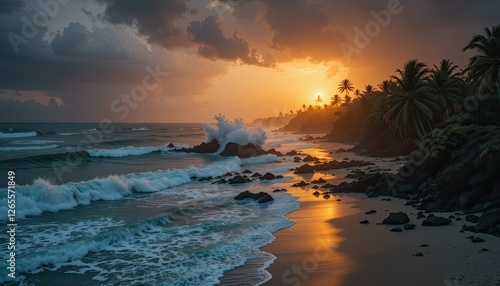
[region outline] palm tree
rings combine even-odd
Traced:
[[[354,92],[354,95],[357,97],[355,98],[359,98],[361,94],[360,90],[358,89],[357,88]]]
[[[387,103],[390,107],[383,118],[392,126],[399,131],[402,141],[407,142],[413,131],[415,131],[418,138],[420,138],[428,131],[432,129],[434,114],[440,111],[440,108],[426,85],[426,76],[429,70],[425,64],[414,59],[407,62],[404,66],[403,70],[396,69],[398,76],[391,77],[396,83],[398,87],[390,98],[388,98]]]
[[[396,87],[393,81],[391,80],[384,80],[383,82],[378,85],[378,87],[381,91],[386,97],[392,95]]]
[[[341,99],[339,95],[337,94],[335,94],[331,99],[330,103],[331,105],[336,107],[338,110],[338,108],[341,103]]]
[[[449,118],[450,111],[454,106],[462,101],[459,83],[458,73],[454,72],[458,67],[449,60],[441,60],[439,67],[435,65],[427,80],[427,84],[429,88],[429,92],[433,95],[438,103],[445,112],[444,116],[440,116],[443,120]]]
[[[365,85],[365,90],[364,92],[366,96],[371,97],[375,91],[375,88],[371,85]]]
[[[323,102],[323,98],[322,100],[321,95],[317,95],[316,99],[315,100],[316,105],[319,106],[319,104]]]
[[[351,103],[352,99],[349,95],[346,94],[344,97],[344,99],[342,105],[342,106],[347,108],[347,106]]]
[[[343,93],[343,92],[347,95],[349,95],[349,92],[354,90],[354,88],[352,82],[348,79],[343,79],[338,86],[338,88],[339,92]]]
[[[478,52],[478,54],[470,58],[468,67],[466,69],[473,85],[473,91],[483,95],[491,95],[496,94],[500,103],[500,25],[489,28],[487,26],[484,30],[486,35],[475,35],[470,41],[467,46],[463,48],[463,51],[474,50]]]
[[[364,94],[363,94],[358,98],[353,101],[354,112],[355,110],[356,115],[361,116],[365,116],[369,114],[370,114],[371,110],[372,103],[368,95]]]
[[[459,77],[460,73],[459,72],[455,72],[458,68],[458,66],[453,63],[450,59],[443,59],[442,61],[441,59],[439,66],[434,65],[434,70],[439,70],[444,73],[445,76],[450,77]]]

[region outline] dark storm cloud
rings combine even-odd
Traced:
[[[141,0],[95,0],[106,7],[102,18],[106,21],[113,24],[122,24],[136,28],[139,34],[146,37],[149,43],[155,43],[167,48],[181,47],[188,45],[187,37],[184,31],[175,25],[175,20],[192,11],[187,5],[188,0]]]
[[[316,61],[328,60],[340,56],[339,44],[346,39],[342,33],[329,28],[329,17],[323,10],[321,4],[308,4],[307,1],[299,0],[279,1],[281,0],[262,0],[266,7],[265,13],[263,19],[269,26],[273,34],[272,41],[272,47],[279,50],[288,50],[293,58],[310,58]]]
[[[270,58],[265,58],[259,54],[258,54],[256,50],[251,48],[248,42],[246,41],[235,31],[231,37],[225,37],[221,29],[220,22],[215,16],[208,16],[202,21],[195,21],[191,23],[187,29],[188,32],[191,36],[192,41],[200,45],[198,50],[198,54],[203,57],[214,60],[219,59],[233,61],[240,60],[245,64],[270,67],[274,66],[274,61]]]
[[[25,7],[25,3],[23,1],[11,0],[2,0],[4,1],[0,1],[0,15],[5,14],[5,15],[9,15],[18,10],[24,7]]]

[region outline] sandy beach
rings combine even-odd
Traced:
[[[275,233],[276,241],[261,249],[278,257],[267,270],[273,276],[265,285],[454,285],[500,285],[499,259],[500,247],[500,238],[491,235],[459,232],[462,226],[467,223],[462,214],[448,213],[435,214],[446,217],[453,215],[460,217],[460,222],[453,219],[451,225],[435,227],[421,226],[421,220],[415,218],[418,210],[409,206],[403,206],[406,201],[393,198],[389,201],[381,201],[385,197],[368,198],[363,194],[344,194],[334,195],[327,199],[313,195],[312,185],[299,188],[289,186],[302,180],[308,181],[322,178],[333,184],[352,180],[344,178],[351,170],[347,168],[304,176],[295,175],[294,181],[275,186],[287,188],[289,193],[300,198],[300,209],[287,216],[297,224]],[[400,164],[391,158],[368,158],[348,153],[329,153],[345,146],[338,144],[321,143],[317,146],[304,152],[321,158],[341,160],[344,156],[353,159],[362,159],[374,162],[379,168],[396,170]],[[378,224],[392,212],[404,211],[417,228],[400,232],[389,231],[395,226]],[[471,235],[483,238],[484,242],[474,243],[467,239]],[[359,224],[364,219],[369,220],[369,224]],[[375,214],[364,214],[371,210],[376,210]],[[369,166],[360,168],[364,170],[373,168]],[[420,252],[424,256],[414,256]]]

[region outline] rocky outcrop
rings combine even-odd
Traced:
[[[259,203],[265,203],[274,201],[273,197],[268,194],[264,192],[260,192],[256,194],[249,192],[251,191],[246,190],[246,191],[240,193],[233,199],[238,200],[251,199],[255,200]]]
[[[224,157],[237,156],[241,158],[246,158],[258,156],[267,154],[268,153],[258,146],[253,144],[241,145],[234,143],[227,143],[224,149],[224,150],[219,154]]]
[[[219,142],[215,139],[208,143],[204,142],[191,148],[184,148],[173,150],[177,152],[194,153],[215,153],[220,147]]]
[[[354,160],[350,161],[344,160],[346,161],[338,161],[334,160],[326,163],[317,164],[313,165],[305,164],[295,169],[295,174],[313,173],[315,171],[322,171],[334,169],[340,169],[354,167],[366,166],[370,165],[374,165],[374,163],[362,161]]]

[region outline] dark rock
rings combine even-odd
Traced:
[[[479,216],[470,214],[466,216],[465,219],[467,222],[476,223],[478,222],[479,218]]]
[[[365,220],[358,222],[361,224],[369,224],[369,221],[365,219]]]
[[[176,146],[172,143],[170,143],[166,146],[169,148],[173,148]]]
[[[320,194],[320,192],[318,191],[316,191],[312,194],[315,196],[319,196]]]
[[[250,177],[261,177],[262,175],[261,174],[256,172],[257,173],[255,173]]]
[[[279,157],[284,156],[281,152],[274,149],[271,149],[266,152],[268,154],[273,154]]]
[[[402,232],[403,230],[399,227],[394,227],[396,228],[391,228],[390,231],[395,232]]]
[[[343,201],[340,199],[335,200],[338,202],[339,202]]]
[[[329,199],[330,197],[330,195],[326,194],[324,195],[323,196],[324,199]]]
[[[311,181],[312,184],[322,184],[328,182],[322,178],[319,178],[321,179]]]
[[[382,223],[385,224],[393,225],[404,224],[410,221],[410,220],[406,213],[402,212],[397,212],[399,213],[390,213],[388,217],[385,219],[384,219]]]
[[[258,146],[253,144],[241,145],[235,143],[229,142],[231,143],[227,143],[224,149],[219,155],[223,156],[224,157],[237,156],[241,158],[246,158],[258,156],[267,154],[262,148]]]
[[[294,160],[294,162],[299,163],[297,162],[302,162],[301,158],[296,157]]]
[[[202,143],[191,148],[184,148],[173,150],[177,152],[196,153],[215,153],[220,147],[219,142],[215,139],[208,143]]]
[[[485,240],[479,237],[473,237],[472,239],[471,237],[471,242],[476,243],[484,242]]]
[[[306,164],[297,168],[294,174],[301,174],[310,173],[314,173],[314,167],[310,165]]]
[[[259,203],[264,203],[274,201],[274,199],[268,194],[264,192],[257,193],[257,194],[252,193],[247,190],[243,192],[242,192],[235,197],[234,199],[236,200],[253,199],[257,201]]]
[[[319,186],[315,185],[310,188],[314,189],[319,189]]]
[[[245,170],[241,173],[246,174],[252,173],[253,172],[249,170]]]
[[[462,228],[462,230],[467,231],[471,231],[471,232],[475,231],[476,227],[475,229],[475,226],[469,225],[464,225]]]
[[[224,179],[219,179],[219,180],[212,183],[213,184],[224,184],[228,182]]]
[[[440,226],[447,225],[451,223],[451,220],[448,218],[441,217],[433,215],[429,215],[422,223],[422,226]]]
[[[500,200],[500,181],[498,181],[494,183],[494,186],[491,192],[490,193],[488,200],[491,201],[493,201]]]
[[[423,253],[419,252],[416,253],[412,256],[420,257],[424,256]]]
[[[405,230],[412,230],[414,229],[416,225],[414,224],[405,224],[403,228]]]
[[[288,156],[297,156],[298,154],[298,152],[294,150],[292,150],[288,152],[285,154]]]
[[[285,189],[277,189],[273,190],[273,192],[287,192],[287,190]]]
[[[429,245],[427,244],[423,244],[418,247],[429,247]]]
[[[390,201],[393,199],[389,198],[382,198],[381,201]]]
[[[364,213],[368,215],[369,214],[374,214],[378,211],[374,210],[371,210]]]
[[[497,209],[493,209],[486,212],[478,219],[476,227],[476,231],[478,232],[494,234],[500,234],[500,208],[495,208]]]
[[[325,188],[329,189],[335,187],[335,185],[328,183],[322,186],[321,187],[321,188]]]
[[[230,172],[228,172],[224,174],[223,177],[233,176],[234,175]]]
[[[227,182],[230,184],[241,184],[250,182],[252,181],[244,176],[239,176],[239,175],[232,178]]]
[[[407,194],[413,191],[414,190],[414,186],[411,184],[404,184],[399,187],[399,192],[406,194]]]
[[[300,182],[292,185],[292,187],[301,187],[309,185],[310,184],[303,181]]]
[[[306,162],[311,162],[318,161],[319,159],[315,157],[308,155],[301,161]]]
[[[276,178],[276,176],[268,172],[266,173],[261,177],[259,178],[262,180],[272,180]]]

